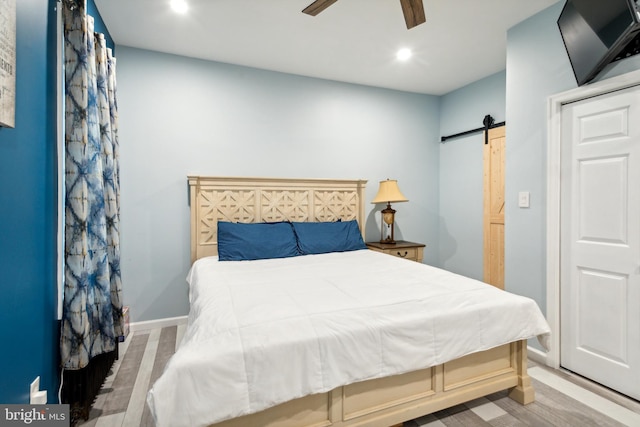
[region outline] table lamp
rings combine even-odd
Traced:
[[[401,193],[396,180],[390,180],[388,179],[380,182],[379,191],[372,202],[373,204],[382,203],[387,203],[387,207],[381,211],[382,218],[381,223],[381,243],[394,244],[396,243],[394,239],[394,218],[396,211],[391,208],[391,203],[406,202],[409,200]]]

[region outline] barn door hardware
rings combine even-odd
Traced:
[[[494,128],[498,127],[505,126],[506,122],[505,121],[497,123],[495,123],[494,118],[490,115],[486,115],[483,120],[483,127],[481,127],[463,132],[452,135],[446,136],[441,136],[441,143],[445,143],[449,139],[451,139],[483,131],[485,132],[485,144],[488,144],[488,130]]]

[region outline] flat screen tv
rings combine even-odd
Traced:
[[[626,50],[627,46],[640,40],[635,38],[640,34],[640,18],[635,0],[567,0],[558,20],[558,26],[579,87],[595,78],[602,69],[614,60],[621,59],[620,54],[625,51],[627,56],[636,52],[630,52]]]

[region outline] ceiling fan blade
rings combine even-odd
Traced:
[[[426,20],[423,4],[423,0],[400,0],[407,28],[410,29],[425,22]]]
[[[304,9],[302,12],[311,16],[315,16],[336,2],[338,0],[316,0]]]

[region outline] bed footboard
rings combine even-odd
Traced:
[[[386,427],[431,413],[502,390],[511,389],[509,397],[524,405],[534,401],[534,392],[527,371],[527,340],[523,340],[473,354],[430,368],[385,378],[370,380],[337,388],[329,392],[308,396],[285,403],[258,413],[218,423],[213,427],[238,427],[252,425],[275,427],[353,427],[357,426]]]
[[[518,374],[518,385],[512,389],[509,394],[510,398],[519,403],[525,405],[534,402],[535,398],[535,392],[531,382],[531,378],[527,375],[527,342],[524,340],[515,343],[515,351],[517,352],[515,359],[519,365],[516,370]]]

